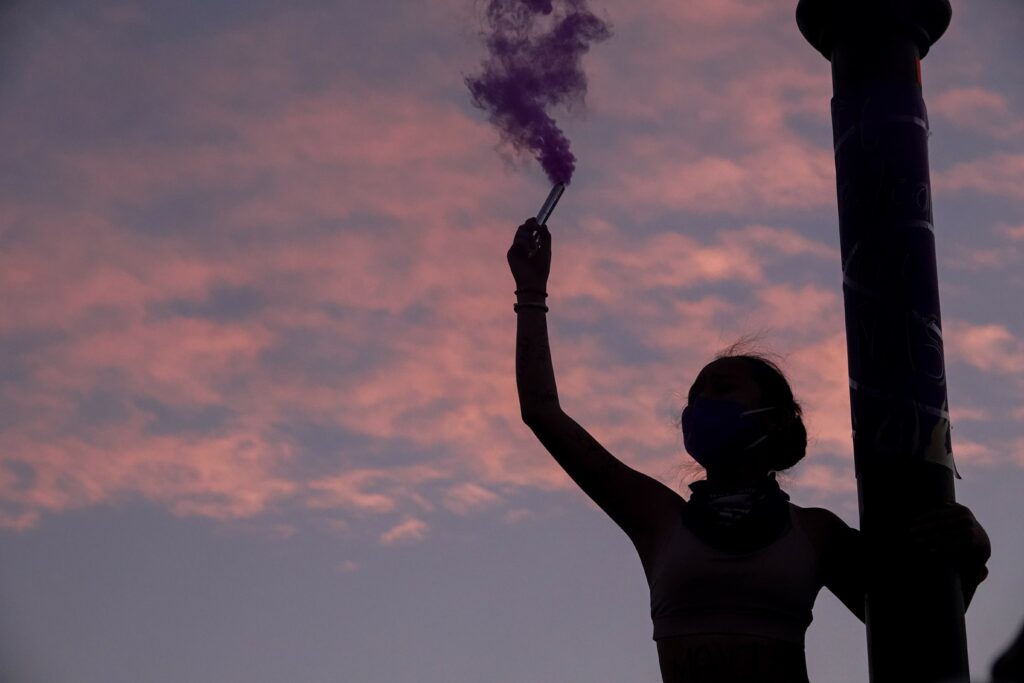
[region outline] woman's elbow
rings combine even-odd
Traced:
[[[968,608],[976,592],[977,588],[988,576],[988,569],[984,566],[967,569],[962,569],[960,573],[961,583],[964,601],[964,606],[965,610]]]
[[[521,405],[521,417],[523,422],[532,429],[542,428],[544,424],[549,423],[552,419],[561,414],[561,410],[557,403],[553,404],[525,405]]]

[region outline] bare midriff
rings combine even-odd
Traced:
[[[808,683],[804,649],[800,644],[762,637],[737,634],[704,634],[670,637],[656,641],[663,683],[716,683],[726,681],[755,681],[771,683]]]

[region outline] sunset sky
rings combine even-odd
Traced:
[[[498,148],[498,134],[470,101],[464,77],[479,70],[484,0],[65,2],[14,0],[0,3],[0,681],[23,683],[602,683],[660,681],[644,573],[630,539],[569,480],[521,421],[515,388],[513,281],[504,257],[517,226],[538,209],[550,186],[535,161]],[[805,413],[809,456],[781,480],[795,504],[825,506],[857,526],[827,61],[800,37],[792,0],[592,0],[591,9],[612,24],[613,36],[586,54],[587,106],[555,111],[578,159],[577,172],[549,223],[554,238],[548,324],[561,405],[617,457],[683,493],[692,479],[677,422],[690,382],[715,353],[750,332],[779,356]],[[955,0],[952,26],[923,61],[939,277],[958,499],[973,510],[992,538],[991,572],[967,614],[971,671],[979,681],[1024,620],[1024,269],[1024,88],[1021,77],[1024,8],[1015,0]],[[810,679],[827,683],[867,682],[864,626],[823,590],[806,640]]]

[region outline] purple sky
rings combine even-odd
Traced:
[[[513,282],[504,258],[517,225],[536,211],[550,187],[536,161],[496,153],[497,134],[471,102],[463,79],[480,67],[483,0],[356,3],[16,2],[0,7],[0,479],[0,680],[88,683],[277,682],[659,681],[644,574],[630,541],[568,479],[520,421],[514,382]],[[585,54],[587,108],[554,112],[577,157],[576,175],[554,214],[549,326],[562,406],[621,460],[685,492],[679,414],[690,381],[715,352],[751,331],[779,355],[807,417],[809,456],[782,481],[797,504],[826,506],[856,525],[827,62],[798,35],[793,3],[733,0],[592,1],[591,10],[613,23],[615,36]],[[954,455],[962,475],[957,497],[972,508],[993,538],[991,572],[967,615],[972,671],[980,679],[1024,618],[1024,552],[1019,525],[1024,476],[1024,274],[1024,89],[1019,84],[1024,10],[1009,0],[955,1],[952,27],[923,62]],[[806,641],[811,680],[842,683],[867,681],[864,627],[823,591]]]

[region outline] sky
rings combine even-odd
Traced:
[[[543,682],[659,681],[646,581],[630,540],[564,474],[520,420],[514,378],[514,284],[504,257],[517,226],[538,209],[550,186],[535,160],[513,154],[470,101],[464,80],[482,60],[483,0],[84,2],[6,1],[0,7],[0,680],[22,683]],[[799,36],[792,2],[741,0],[592,0],[615,34],[585,55],[586,100],[555,112],[578,160],[575,176],[549,223],[553,236],[549,329],[561,406],[619,458],[683,494],[694,477],[677,422],[690,382],[716,352],[752,332],[777,355],[804,409],[809,455],[781,480],[795,504],[827,507],[857,527],[827,61]],[[1024,274],[1024,90],[1019,79],[1024,11],[1014,0],[955,0],[952,26],[923,61],[939,279],[958,499],[972,509],[992,539],[991,573],[966,614],[972,674],[979,681],[1024,620],[1024,551],[1019,524],[1024,483]],[[811,680],[847,683],[867,681],[864,627],[824,590],[806,639]]]

